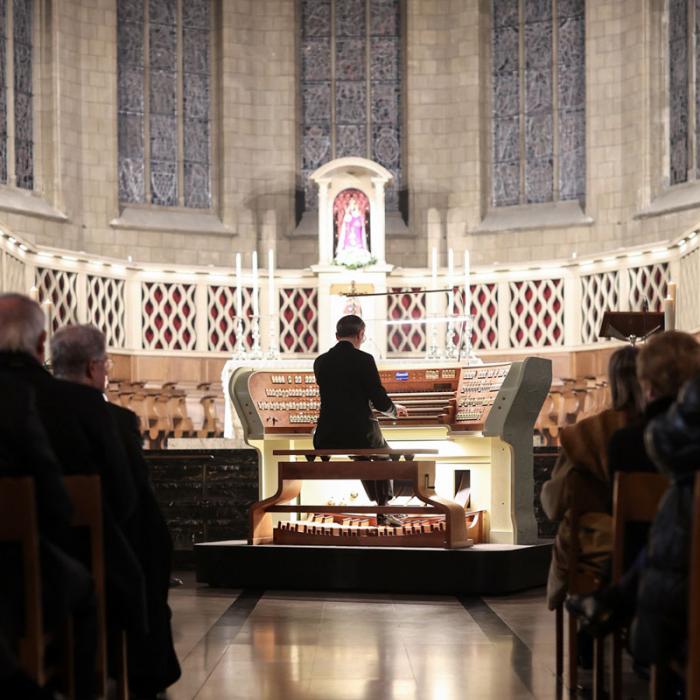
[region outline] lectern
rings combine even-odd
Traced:
[[[620,312],[606,311],[603,316],[599,333],[599,338],[614,338],[629,342],[634,345],[639,340],[644,340],[654,333],[664,331],[664,312]]]

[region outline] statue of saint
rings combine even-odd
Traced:
[[[345,190],[338,195],[334,209],[337,232],[336,260],[339,264],[359,267],[370,263],[371,258],[366,227],[366,215],[369,205],[366,197],[362,192],[355,190]]]

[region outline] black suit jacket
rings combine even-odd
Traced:
[[[63,481],[61,468],[53,452],[47,435],[42,425],[36,409],[34,391],[20,382],[8,372],[0,372],[0,476],[18,477],[27,476],[34,478],[39,528],[43,536],[61,546],[66,544],[72,509]]]
[[[320,392],[321,405],[319,419],[314,435],[314,446],[318,448],[357,448],[372,447],[371,438],[377,424],[372,415],[372,405],[376,410],[389,415],[396,415],[396,408],[382,385],[374,358],[369,354],[357,349],[348,341],[339,341],[332,349],[318,357],[314,363],[314,371]]]
[[[19,382],[32,388],[35,394],[38,413],[51,442],[51,446],[65,474],[97,474],[101,476],[104,503],[117,523],[124,523],[136,505],[136,491],[126,455],[118,436],[116,427],[101,392],[88,386],[56,379],[40,365],[38,361],[28,354],[17,352],[0,352],[0,372],[7,371]]]

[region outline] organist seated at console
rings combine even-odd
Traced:
[[[314,372],[320,395],[320,412],[313,438],[314,448],[321,449],[389,448],[377,420],[373,416],[372,407],[388,417],[408,417],[408,411],[404,406],[393,402],[383,386],[373,356],[360,350],[365,337],[365,323],[358,315],[346,315],[337,322],[336,329],[337,344],[327,352],[319,356],[314,363]],[[369,499],[381,506],[387,505],[394,495],[393,482],[389,480],[363,480],[362,483]],[[393,514],[379,514],[376,522],[381,525],[400,525],[400,520]]]

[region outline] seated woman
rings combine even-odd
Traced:
[[[625,346],[614,352],[610,359],[608,370],[612,407],[563,430],[561,434],[562,449],[549,481],[544,484],[541,495],[542,506],[551,520],[561,520],[554,545],[547,586],[547,601],[550,609],[555,609],[566,597],[567,566],[567,554],[570,543],[570,511],[573,485],[575,481],[577,502],[583,514],[579,519],[582,565],[598,573],[612,548],[612,523],[610,513],[610,484],[607,460],[608,444],[616,431],[638,419],[641,412],[642,395],[636,372],[637,347]]]

